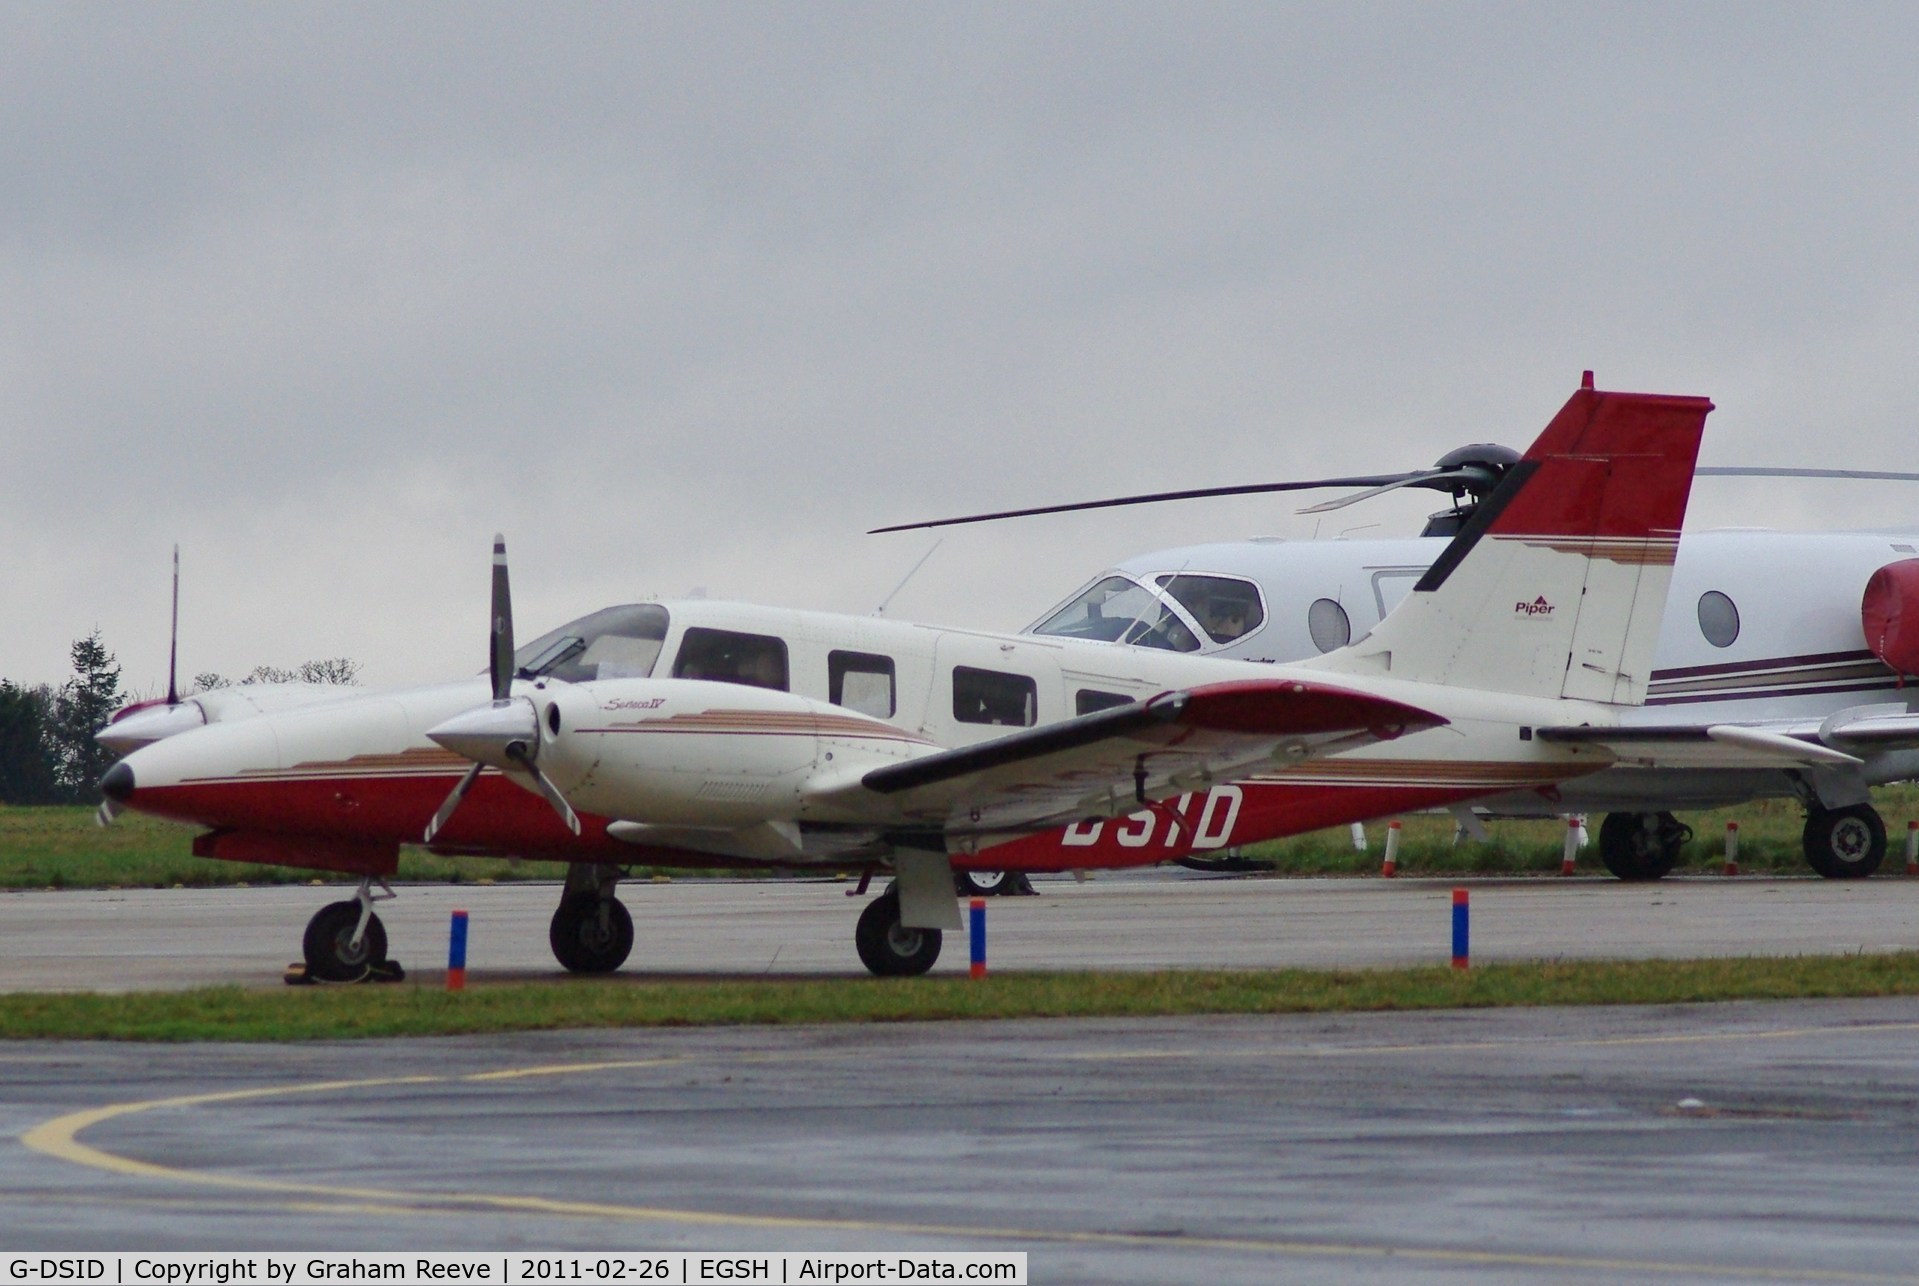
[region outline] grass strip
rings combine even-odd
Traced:
[[[572,1029],[1295,1013],[1866,997],[1919,994],[1919,952],[1840,956],[1494,964],[1463,971],[1444,966],[1416,969],[1009,973],[974,982],[970,978],[766,980],[661,982],[619,979],[557,979],[551,983],[473,984],[459,994],[424,984],[203,990],[105,995],[17,994],[0,996],[0,1038],[271,1042]]]

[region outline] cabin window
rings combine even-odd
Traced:
[[[784,691],[788,690],[788,657],[785,642],[777,637],[698,627],[686,629],[672,672],[672,677],[723,682]]]
[[[1351,623],[1342,605],[1332,599],[1319,598],[1310,605],[1307,613],[1309,633],[1315,646],[1322,654],[1347,645],[1351,639]]]
[[[829,653],[829,701],[860,713],[880,718],[890,718],[896,711],[895,664],[889,656],[835,650]]]
[[[1195,651],[1201,645],[1189,627],[1150,589],[1122,576],[1109,576],[1097,582],[1032,629],[1033,633],[1062,637],[1124,643],[1177,651]]]
[[[1031,677],[960,666],[953,671],[954,719],[960,723],[1018,726],[1033,726],[1037,721],[1037,684]]]
[[[1201,626],[1214,643],[1230,643],[1258,629],[1264,623],[1264,613],[1258,589],[1251,582],[1227,577],[1182,574],[1161,576],[1157,581]]]
[[[569,623],[536,639],[515,651],[515,672],[522,678],[556,678],[569,683],[606,679],[650,677],[670,624],[667,610],[658,604],[635,604],[604,609]]]
[[[1079,689],[1075,696],[1075,715],[1084,715],[1133,703],[1134,698],[1126,695],[1090,689]]]
[[[1731,646],[1737,640],[1740,630],[1740,616],[1736,606],[1729,596],[1719,591],[1708,591],[1699,598],[1697,609],[1698,621],[1703,636],[1715,647],[1723,648]]]

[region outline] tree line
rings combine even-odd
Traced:
[[[140,697],[121,689],[121,668],[95,631],[71,645],[72,678],[60,685],[24,686],[0,677],[0,805],[70,804],[98,802],[97,782],[117,757],[93,737],[117,710]],[[353,684],[357,679],[358,663],[344,657],[309,661],[291,670],[262,665],[238,681],[242,684],[294,682]],[[232,685],[232,681],[214,672],[197,674],[186,696]]]

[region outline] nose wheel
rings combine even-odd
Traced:
[[[384,898],[373,893],[371,880],[363,881],[356,898],[331,903],[321,908],[308,922],[303,939],[303,952],[308,978],[328,982],[354,982],[383,970],[388,963],[386,934],[383,924],[371,908],[374,901],[395,896],[383,884]]]

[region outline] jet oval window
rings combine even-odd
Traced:
[[[1258,588],[1250,582],[1229,577],[1178,574],[1158,577],[1158,584],[1169,594],[1199,623],[1214,644],[1228,644],[1254,632],[1264,623],[1264,613]]]
[[[1715,647],[1724,648],[1731,646],[1737,639],[1740,631],[1740,616],[1736,606],[1729,596],[1719,591],[1708,591],[1699,598],[1697,609],[1698,622],[1703,636]]]
[[[1338,602],[1327,598],[1319,598],[1308,607],[1307,620],[1310,636],[1315,646],[1322,654],[1347,645],[1351,639],[1351,625],[1347,613]]]

